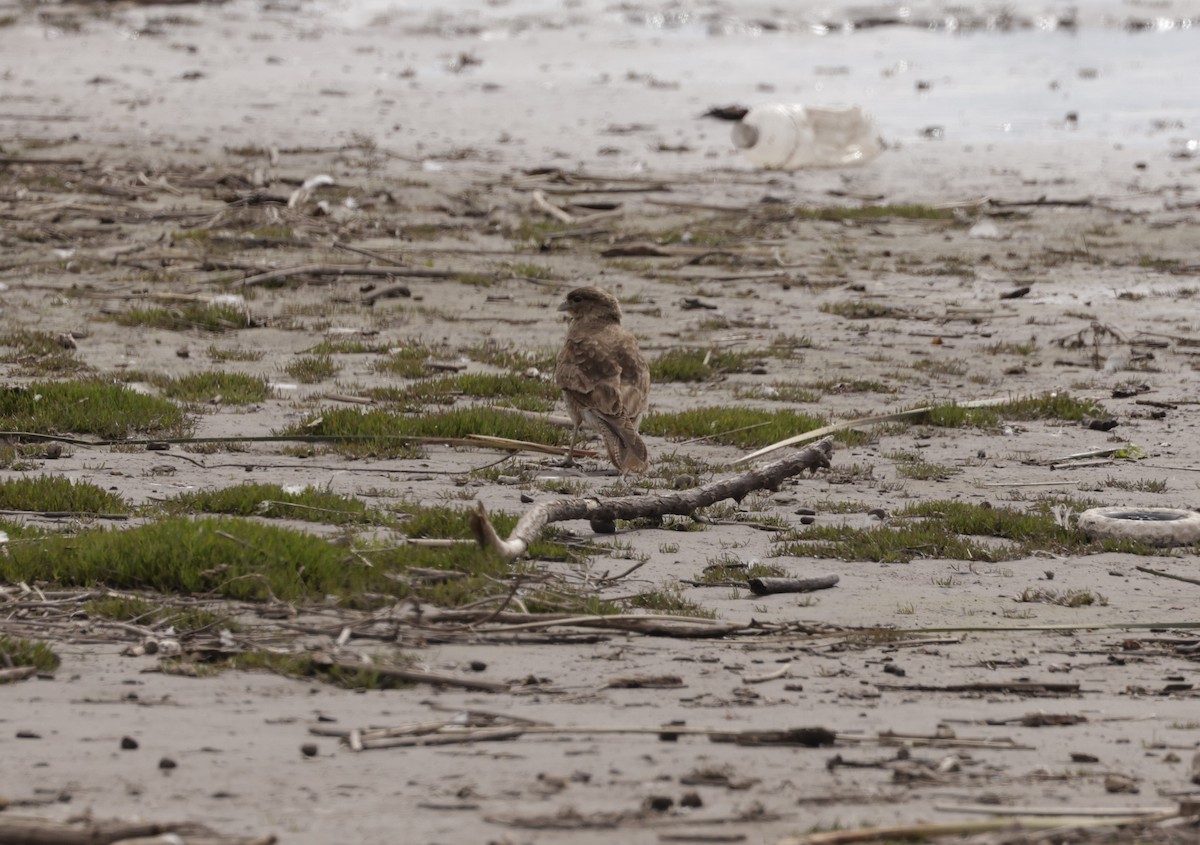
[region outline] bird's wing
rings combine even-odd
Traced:
[[[568,337],[559,355],[556,370],[556,384],[584,406],[605,414],[618,416],[622,414],[621,379],[621,368],[619,362],[602,335],[588,335]]]

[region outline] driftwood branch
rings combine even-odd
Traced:
[[[826,438],[789,457],[760,468],[689,490],[646,496],[610,498],[580,498],[550,501],[537,504],[523,515],[507,540],[500,538],[491,523],[482,502],[471,516],[471,527],[480,544],[494,549],[505,559],[514,559],[525,553],[548,523],[584,518],[596,522],[610,522],[617,519],[632,519],[668,515],[687,515],[728,498],[741,499],[752,491],[777,488],[783,481],[804,471],[830,467],[833,440]]]
[[[193,823],[155,823],[135,821],[94,821],[86,819],[73,822],[61,822],[42,818],[5,816],[0,818],[0,845],[108,845],[112,843],[151,843],[175,842],[181,845],[272,845],[277,839],[272,835],[253,837],[227,836],[211,831],[205,826]]]

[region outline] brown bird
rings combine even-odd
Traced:
[[[648,365],[638,348],[635,336],[621,325],[622,314],[617,299],[605,290],[589,286],[571,290],[557,310],[568,313],[569,324],[565,342],[558,356],[555,380],[563,392],[569,414],[574,424],[567,461],[570,465],[579,429],[585,423],[600,434],[611,461],[621,473],[644,471],[648,466],[647,447],[638,433],[639,420],[647,408],[650,383]]]

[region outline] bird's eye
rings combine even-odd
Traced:
[[[570,297],[570,301],[577,304],[583,301],[583,297],[580,295],[574,295]]]

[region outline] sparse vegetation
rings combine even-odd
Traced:
[[[115,315],[113,319],[121,325],[136,326],[174,331],[200,330],[217,333],[250,327],[251,323],[248,313],[243,308],[227,304],[186,303],[175,307],[135,307]]]
[[[184,436],[191,430],[191,422],[177,405],[164,399],[150,396],[100,380],[40,382],[0,391],[0,430],[46,433],[87,435],[116,440],[135,436],[154,437]]]
[[[44,642],[0,634],[0,665],[4,668],[31,666],[42,672],[53,672],[60,665],[60,659],[50,646]]]
[[[801,414],[788,410],[767,411],[749,408],[726,406],[713,406],[672,413],[650,413],[642,420],[641,429],[646,434],[676,439],[703,439],[713,443],[749,448],[771,444],[790,436],[819,428],[827,423],[822,418]]]

